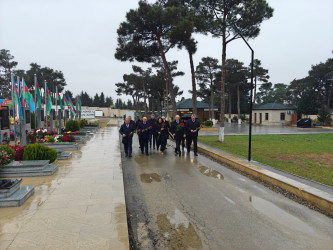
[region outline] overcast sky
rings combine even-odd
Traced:
[[[30,62],[36,62],[42,66],[46,66],[63,71],[68,85],[66,88],[77,94],[82,90],[87,91],[91,96],[102,91],[107,95],[117,99],[115,91],[115,83],[122,81],[123,74],[131,72],[131,63],[117,61],[114,57],[117,41],[116,31],[120,23],[125,20],[126,12],[131,8],[137,8],[139,1],[133,0],[0,0],[0,49],[8,49],[19,63],[17,68],[28,70]],[[274,16],[262,24],[261,33],[256,39],[248,41],[255,51],[255,58],[260,59],[263,66],[269,70],[269,74],[273,83],[284,83],[288,84],[295,78],[304,78],[312,65],[321,62],[332,56],[333,44],[333,0],[268,0],[270,6],[274,8]],[[174,49],[167,54],[167,60],[179,60],[179,70],[185,71],[185,76],[176,78],[175,82],[184,92],[184,97],[191,97],[188,91],[191,87],[189,61],[186,52]],[[221,40],[207,36],[196,36],[198,43],[198,50],[194,57],[195,65],[205,56],[217,57],[221,63]],[[235,58],[248,65],[250,61],[250,52],[246,46],[240,39],[231,43],[227,49],[227,58]]]

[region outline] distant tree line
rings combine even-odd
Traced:
[[[312,115],[320,112],[324,112],[328,113],[333,107],[333,97],[332,93],[333,89],[333,58],[329,58],[325,62],[314,65],[313,64],[306,77],[299,79],[295,79],[288,84],[280,83],[273,84],[267,81],[262,84],[259,88],[259,92],[256,97],[256,102],[259,104],[263,104],[273,102],[289,105],[296,107],[298,114]]]
[[[82,91],[80,95],[82,104],[82,106],[99,107],[112,107],[114,104],[113,98],[110,96],[106,96],[106,98],[103,92],[102,93],[101,91],[100,96],[97,92],[94,97],[91,97],[87,92],[83,91]]]

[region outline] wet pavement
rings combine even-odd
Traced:
[[[194,157],[194,155],[175,157],[173,148],[169,146],[164,156],[153,150],[150,156],[141,155],[138,149],[138,138],[134,137],[134,155],[131,159],[122,157],[124,178],[126,203],[129,223],[130,243],[132,249],[332,249],[333,243],[333,219],[299,204],[215,162],[201,155]]]
[[[333,128],[323,128],[319,127],[309,128],[299,128],[292,126],[264,126],[252,125],[252,134],[254,135],[277,134],[306,134],[329,133],[333,133]],[[225,135],[248,135],[249,131],[249,125],[247,124],[243,124],[239,125],[235,123],[225,123]],[[200,131],[199,135],[201,136],[212,135],[218,135],[218,131]]]
[[[128,249],[128,234],[121,162],[119,147],[118,127],[108,127],[98,131],[79,151],[74,151],[72,160],[58,161],[59,169],[53,176],[41,177],[24,177],[22,185],[35,185],[35,193],[22,207],[0,208],[0,249],[121,249]]]

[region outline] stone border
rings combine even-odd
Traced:
[[[244,160],[239,159],[234,156],[225,154],[204,145],[198,142],[198,151],[222,163],[229,165],[238,170],[245,173],[258,178],[268,183],[279,187],[315,205],[319,208],[333,215],[333,196],[325,192],[294,180],[276,173],[270,171],[256,166]]]

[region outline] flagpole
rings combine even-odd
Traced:
[[[45,101],[44,116],[44,127],[45,125],[45,121],[46,123],[46,128],[48,128],[48,124],[47,109],[47,99],[46,84],[46,80],[44,80],[44,91]]]
[[[17,143],[17,135],[16,137],[17,128],[15,118],[14,119],[14,129],[15,143],[15,147]],[[18,120],[20,121],[19,105],[19,104],[18,102],[17,106],[18,104],[17,114],[19,119]],[[19,86],[20,83],[20,78],[21,77],[17,76],[17,82]],[[16,91],[15,92],[14,94],[18,94],[16,93],[17,91],[17,87],[15,86]],[[18,97],[18,101],[20,102],[19,95]]]
[[[35,107],[35,128],[37,128],[37,120],[38,106],[38,102],[36,98],[36,90],[37,92],[36,87],[37,77],[35,73],[34,75],[34,86],[35,94],[34,92]]]
[[[14,93],[15,95],[14,90],[14,83],[13,78],[14,80],[13,76],[14,77],[12,73],[11,74],[12,92],[12,96],[13,112],[13,119],[14,123],[13,121],[14,135],[14,142],[16,147],[16,132],[15,117],[15,100]]]
[[[55,93],[56,96],[55,101],[56,107],[55,120],[58,120],[56,118],[58,113],[57,110],[58,112],[57,104],[58,92],[58,88],[56,85],[56,95]],[[59,129],[58,133],[61,133],[59,132],[60,130],[60,122],[59,125]]]

